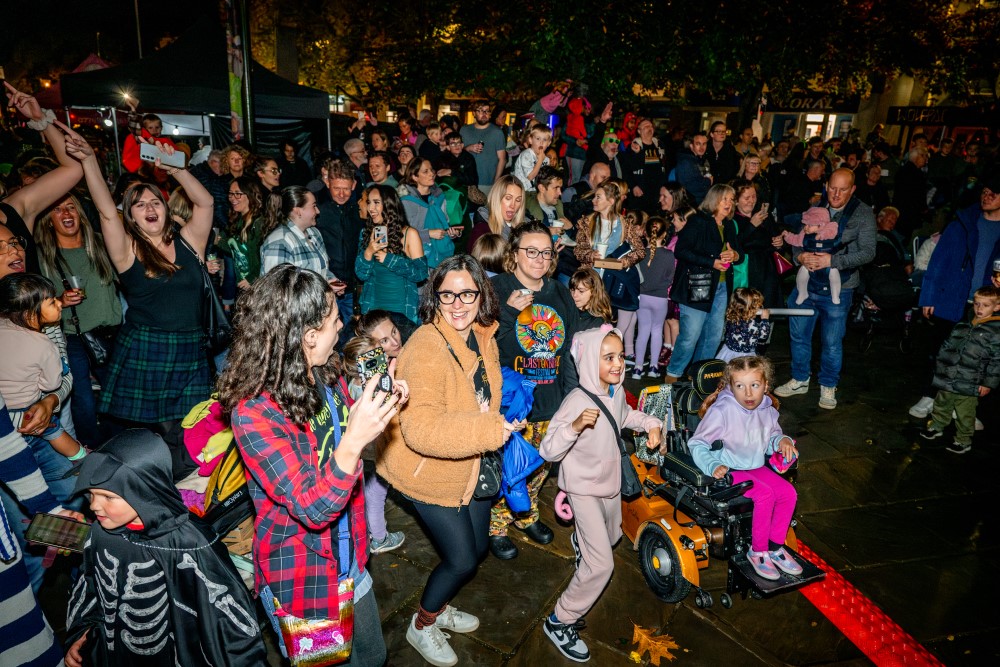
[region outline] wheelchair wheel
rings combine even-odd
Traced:
[[[641,571],[650,589],[664,602],[673,603],[683,600],[690,591],[691,583],[685,579],[681,571],[680,562],[675,546],[661,527],[651,523],[642,533],[638,546]]]

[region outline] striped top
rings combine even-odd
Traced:
[[[48,487],[24,438],[14,429],[6,406],[0,397],[0,479],[31,514],[42,512],[56,512],[63,509],[49,491]],[[17,555],[16,542],[11,533],[2,503],[0,505],[0,560],[9,561]]]

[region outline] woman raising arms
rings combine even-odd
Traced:
[[[99,411],[123,421],[168,429],[211,393],[208,360],[203,347],[204,332],[202,322],[203,281],[200,267],[212,228],[214,198],[186,169],[165,168],[182,186],[192,202],[192,217],[177,233],[169,218],[167,204],[159,188],[141,183],[128,187],[122,203],[122,219],[119,215],[91,146],[78,134],[58,121],[66,136],[67,151],[82,163],[88,187],[100,217],[105,246],[130,304],[110,362],[108,382],[101,396]],[[157,146],[170,154],[170,146]]]

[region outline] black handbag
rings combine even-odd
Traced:
[[[92,367],[103,367],[109,362],[113,345],[119,327],[99,327],[87,332],[82,332],[76,306],[70,306],[71,322],[74,326],[76,335],[80,338]],[[59,273],[64,285],[64,289],[71,289],[62,265],[65,260],[57,252],[56,263],[56,268]]]
[[[621,494],[623,498],[635,497],[642,493],[642,487],[635,468],[631,462],[631,458],[626,449],[617,423],[612,414],[598,397],[581,386],[580,389],[594,402],[611,424],[614,430],[620,454],[621,470]]]
[[[232,327],[224,308],[205,265],[198,254],[179,233],[176,238],[198,259],[202,275],[203,289],[202,312],[202,324],[206,335],[205,348],[213,356],[219,353],[228,347],[232,336]]]
[[[477,499],[493,499],[499,494],[501,485],[501,460],[499,450],[482,453],[480,461],[480,470],[475,489],[472,496]]]
[[[700,267],[692,267],[689,271],[687,276],[688,286],[688,294],[687,301],[690,303],[706,303],[710,301],[711,293],[711,287],[713,278],[711,270]]]

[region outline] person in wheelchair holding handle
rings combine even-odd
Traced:
[[[783,433],[778,422],[777,402],[768,393],[773,381],[773,366],[765,357],[743,356],[730,360],[715,392],[706,398],[700,410],[702,419],[688,445],[693,461],[703,473],[721,479],[730,472],[734,485],[749,479],[753,481],[752,487],[744,494],[754,502],[750,546],[747,557],[755,572],[764,579],[779,580],[782,572],[798,576],[803,569],[786,550],[784,545],[797,500],[797,493],[789,482],[774,470],[785,472],[798,455],[794,440]],[[716,441],[722,441],[722,449],[711,448]]]

